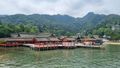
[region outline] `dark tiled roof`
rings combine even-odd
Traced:
[[[61,41],[57,38],[49,38],[50,41]]]
[[[64,38],[61,40],[66,41],[74,41],[76,39],[72,38]]]
[[[31,41],[33,39],[31,38],[4,38],[0,40],[9,41]]]
[[[49,41],[49,39],[47,38],[36,38],[37,41]]]

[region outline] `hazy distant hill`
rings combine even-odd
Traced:
[[[0,18],[0,22],[4,23],[17,24],[15,25],[20,24],[26,24],[33,23],[31,24],[37,26],[37,27],[40,33],[41,32],[49,32],[57,34],[63,34],[61,35],[67,34],[72,35],[76,33],[80,32],[84,33],[82,32],[88,31],[88,32],[94,29],[94,28],[98,28],[98,25],[100,28],[100,25],[108,24],[112,23],[110,24],[114,25],[116,24],[112,22],[116,22],[116,21],[120,23],[120,16],[118,15],[106,15],[94,14],[93,12],[89,12],[87,15],[82,18],[76,18],[66,15],[41,15],[37,14],[27,15],[20,14],[12,15],[1,15]]]

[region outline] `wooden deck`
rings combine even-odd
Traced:
[[[48,50],[61,49],[68,49],[81,48],[96,48],[96,49],[100,48],[104,48],[104,46],[102,45],[86,45],[79,43],[80,44],[76,44],[72,45],[74,44],[70,45],[56,44],[49,44],[45,45],[41,44],[19,44],[15,43],[17,44],[13,43],[15,44],[0,44],[0,47],[22,47],[20,46],[25,47],[27,47],[31,48],[35,50]]]
[[[38,50],[48,50],[61,49],[72,49],[76,47],[73,45],[65,46],[61,44],[51,45],[43,45],[39,44],[41,45],[37,44],[24,44],[22,45],[27,46],[33,49]]]

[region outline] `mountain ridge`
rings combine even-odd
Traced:
[[[120,19],[120,15],[112,14],[108,15],[100,14],[96,14],[92,12],[90,12],[83,17],[82,18],[78,17],[77,18],[67,15],[61,15],[59,14],[55,15],[39,14],[35,14],[27,15],[23,14],[7,15],[0,15],[0,22],[4,24],[16,24],[14,25],[20,24],[27,25],[32,23],[32,25],[34,25],[38,28],[39,32],[48,32],[57,34],[62,35],[66,35],[70,34],[71,35],[75,35],[77,33],[84,33],[85,31],[89,31],[88,32],[97,27],[98,25],[106,23],[107,20],[111,20],[114,19],[118,20]]]

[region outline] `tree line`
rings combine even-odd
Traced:
[[[39,32],[39,30],[37,26],[31,23],[27,24],[29,23],[25,24],[13,24],[9,23],[5,24],[0,22],[0,37],[10,37],[10,34],[13,33],[18,33],[22,32],[29,33],[35,33]]]

